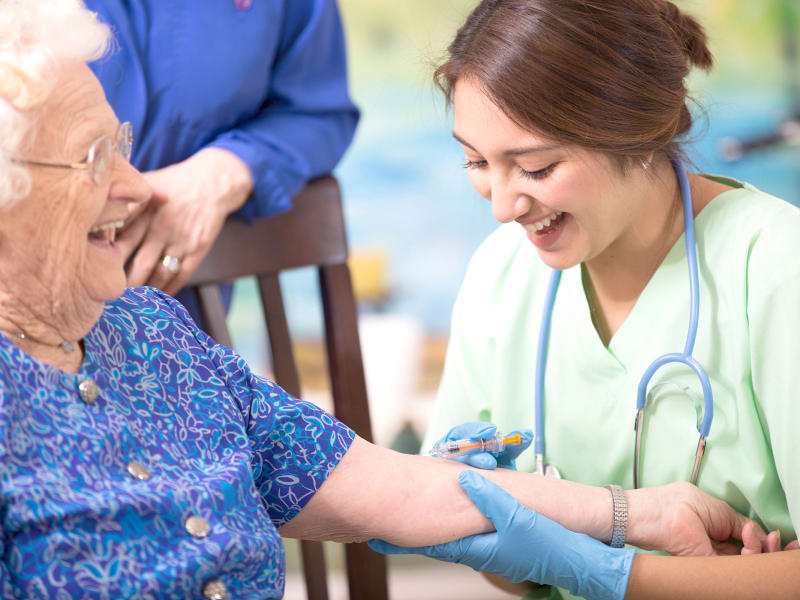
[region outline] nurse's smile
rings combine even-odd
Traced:
[[[569,213],[557,211],[542,219],[533,221],[517,219],[517,221],[526,230],[528,239],[537,247],[543,249],[548,248],[558,240],[570,217]]]

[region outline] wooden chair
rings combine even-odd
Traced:
[[[357,327],[356,305],[347,262],[348,255],[339,186],[334,178],[328,177],[312,181],[294,201],[294,206],[289,212],[254,222],[251,226],[237,220],[227,222],[210,252],[187,284],[195,288],[207,331],[218,343],[233,347],[227,327],[219,284],[250,276],[257,278],[267,328],[276,382],[292,395],[299,396],[301,390],[297,367],[294,359],[278,276],[281,271],[308,266],[317,266],[325,327],[325,341],[335,416],[353,429],[362,438],[372,440],[364,374]],[[350,600],[379,600],[388,598],[385,557],[373,552],[364,544],[347,544],[345,548]],[[324,558],[321,543],[304,541],[301,545],[308,600],[327,600],[328,596]]]

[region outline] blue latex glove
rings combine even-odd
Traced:
[[[515,460],[523,451],[529,447],[533,439],[533,432],[529,429],[515,430],[507,434],[519,433],[523,442],[519,445],[508,445],[501,453],[495,454],[487,452],[476,452],[463,456],[450,459],[481,469],[493,469],[498,468],[516,469]],[[444,437],[437,442],[465,439],[477,440],[494,436],[497,431],[497,426],[488,422],[479,421],[477,422],[468,422],[451,428]]]
[[[496,528],[496,532],[471,536],[439,545],[411,548],[397,546],[381,540],[369,540],[369,546],[375,551],[387,554],[419,554],[449,562],[465,564],[476,570],[501,576],[513,582],[530,581],[567,588],[572,594],[596,600],[620,600],[624,598],[634,554],[631,549],[614,549],[586,535],[575,533],[521,505],[506,491],[472,471],[462,471],[459,476],[459,484],[476,506]]]

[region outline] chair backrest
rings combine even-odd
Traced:
[[[256,220],[251,226],[235,219],[227,222],[211,250],[192,277],[188,285],[195,288],[207,331],[218,342],[232,348],[219,284],[254,275],[257,279],[267,328],[276,382],[292,395],[300,396],[300,381],[291,343],[278,276],[281,271],[315,265],[318,270],[325,329],[325,342],[335,416],[350,427],[363,439],[372,440],[364,374],[358,334],[356,304],[347,263],[348,254],[339,186],[331,176],[312,181],[294,200],[292,210],[273,217]],[[388,598],[385,557],[371,551],[366,544],[346,544],[345,549],[350,600],[378,600]],[[324,558],[321,543],[304,541],[301,545],[308,600],[327,600],[328,596]]]

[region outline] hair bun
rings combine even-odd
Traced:
[[[660,5],[660,11],[665,22],[671,27],[674,34],[692,64],[703,69],[710,69],[713,64],[713,57],[708,47],[706,34],[703,28],[694,18],[683,12],[672,2],[667,0],[661,0]]]

